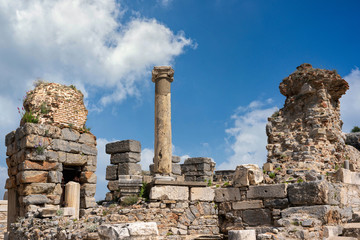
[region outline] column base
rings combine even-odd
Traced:
[[[171,176],[167,176],[158,174],[155,174],[154,179],[154,180],[169,181],[175,181],[175,178]]]

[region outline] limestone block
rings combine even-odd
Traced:
[[[342,234],[342,232],[343,230],[341,226],[324,226],[323,236],[324,238],[335,237],[340,236],[338,235]]]
[[[173,163],[172,164],[172,173],[175,175],[181,175],[181,166],[179,164]]]
[[[263,208],[263,202],[260,200],[253,200],[249,201],[244,201],[232,202],[232,208],[235,210],[239,210],[254,209]]]
[[[100,239],[130,239],[130,234],[128,228],[126,228],[126,224],[103,224],[99,226],[98,231],[98,232]]]
[[[48,203],[51,201],[44,195],[29,195],[25,197],[24,197],[22,202],[26,205],[39,205]]]
[[[158,236],[159,234],[156,222],[134,222],[128,224],[128,229],[131,237],[132,236]]]
[[[307,216],[321,220],[323,223],[327,222],[329,212],[333,210],[332,209],[331,206],[327,205],[317,205],[315,206],[309,206],[293,207],[287,208],[281,211],[281,217],[284,218],[289,218],[293,215],[298,215],[303,216],[301,217]]]
[[[106,180],[117,180],[118,176],[118,166],[116,165],[108,165],[106,169]]]
[[[263,173],[261,169],[256,165],[254,164],[246,164],[238,166],[237,165],[233,179],[233,184],[235,187],[239,187],[252,185],[256,185],[260,184],[263,180]]]
[[[48,182],[53,183],[61,183],[63,175],[62,172],[58,171],[50,171],[48,174]]]
[[[48,217],[56,216],[59,209],[58,207],[43,207],[45,208],[40,208],[39,210],[40,216],[45,218]]]
[[[77,141],[80,137],[80,133],[73,129],[67,128],[63,128],[61,131],[61,138],[68,141]]]
[[[288,193],[288,197],[291,204],[296,205],[319,205],[328,204],[329,201],[328,196],[329,190],[329,186],[327,182],[323,181],[314,181],[312,182],[306,182],[294,184],[289,184],[287,189]]]
[[[135,152],[140,153],[141,151],[141,145],[139,141],[133,140],[125,140],[123,141],[119,141],[111,143],[108,143],[106,146],[106,153],[109,154],[117,153],[130,152]]]
[[[82,197],[86,196],[87,197],[94,197],[94,196],[96,192],[96,184],[89,184],[85,183],[87,184],[82,184],[80,188],[80,196]]]
[[[135,163],[140,162],[141,158],[141,153],[133,152],[126,152],[122,153],[119,153],[111,154],[110,160],[111,162],[111,164],[126,163]]]
[[[194,187],[190,189],[190,200],[193,201],[214,201],[215,195],[215,190],[209,187],[202,188],[200,187]]]
[[[13,131],[9,133],[5,136],[5,146],[8,146],[14,142],[15,138],[15,131]]]
[[[151,188],[150,193],[150,199],[155,200],[188,200],[189,196],[189,189],[188,187],[180,186],[155,186]]]
[[[195,157],[197,158],[189,158],[184,161],[184,164],[187,165],[199,164],[204,163],[210,164],[214,162],[213,161],[211,158],[199,157]]]
[[[96,182],[97,178],[95,173],[93,172],[81,172],[80,179],[81,183],[92,183],[96,184]]]
[[[62,163],[66,162],[67,158],[67,153],[63,152],[57,152],[58,157],[58,161],[61,163]]]
[[[69,148],[70,148],[69,152],[74,153],[78,153],[80,152],[82,148],[82,144],[74,142],[69,142]]]
[[[88,197],[84,196],[86,197],[81,198],[81,200],[80,204],[81,208],[90,208],[95,207],[97,206],[96,201],[94,197]]]
[[[119,190],[119,183],[116,179],[115,181],[109,181],[107,185],[108,189],[111,191],[115,191]]]
[[[90,166],[86,165],[83,167],[83,171],[87,171],[94,172],[96,171],[96,166]]]
[[[92,145],[92,146],[86,144],[82,144],[81,147],[81,152],[87,155],[89,155],[96,156],[97,154],[97,150],[96,146]]]
[[[5,189],[9,189],[16,188],[17,182],[16,184],[16,179],[15,177],[11,177],[7,179],[6,178]]]
[[[20,195],[24,195],[41,194],[50,194],[54,189],[56,185],[55,183],[32,183],[30,184],[22,184],[18,190],[20,194]]]
[[[256,231],[254,230],[229,230],[228,233],[228,240],[256,240]]]
[[[285,184],[274,184],[270,185],[264,185],[254,186],[250,186],[248,191],[247,192],[247,198],[250,199],[254,199],[259,198],[257,199],[274,198],[285,198],[287,195],[287,185]]]
[[[112,201],[114,196],[113,195],[111,192],[108,192],[107,194],[106,192],[105,201]]]
[[[45,147],[45,148],[50,145],[51,140],[49,138],[43,137],[36,135],[31,135],[33,134],[29,135],[28,135],[22,138],[20,142],[20,146],[22,149],[25,148],[33,148],[41,144],[41,145]]]
[[[11,156],[15,154],[17,151],[16,143],[14,142],[12,143],[11,144],[7,146],[6,153],[7,156]]]
[[[118,174],[121,175],[141,175],[141,166],[140,164],[132,163],[122,163],[118,164]]]
[[[38,162],[26,160],[20,164],[18,168],[19,168],[19,171],[30,170],[47,170],[47,171],[51,170],[55,170],[59,168],[59,163],[55,162],[48,162],[46,161]]]
[[[272,208],[283,209],[287,207],[288,207],[289,203],[288,198],[283,198],[281,199],[265,199],[264,202],[264,206],[267,208]]]
[[[182,160],[181,159],[179,156],[172,156],[172,163],[178,163]]]
[[[82,166],[87,163],[87,157],[83,155],[80,154],[66,153],[66,161],[63,163],[70,166]]]
[[[87,155],[87,165],[95,166],[96,168],[97,162],[97,158],[98,157],[89,155],[88,157]]]
[[[239,201],[241,197],[239,188],[218,188],[216,189],[215,190],[215,202],[233,201]]]
[[[70,152],[70,147],[69,142],[64,140],[58,139],[53,139],[52,141],[52,145],[51,145],[53,150],[57,151]]]
[[[79,140],[80,143],[85,143],[91,145],[95,145],[96,143],[96,138],[93,134],[87,133],[82,133]]]
[[[274,170],[274,165],[271,163],[265,163],[263,166],[263,170],[267,172],[270,172]]]
[[[17,184],[20,183],[39,183],[44,182],[44,184],[47,180],[48,172],[42,171],[22,171],[17,174]]]
[[[271,225],[272,219],[271,215],[271,211],[267,209],[252,209],[248,210],[244,210],[243,213],[243,218],[242,218],[244,222],[251,226]]]

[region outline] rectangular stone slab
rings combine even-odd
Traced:
[[[109,154],[117,153],[130,152],[136,152],[140,153],[141,151],[141,145],[139,141],[133,140],[126,140],[122,141],[119,141],[111,143],[106,144],[106,153]]]
[[[285,198],[287,195],[287,185],[285,184],[274,184],[270,185],[264,185],[254,186],[250,186],[248,191],[247,194],[247,198],[249,199],[253,199],[278,198]]]
[[[155,186],[151,188],[150,195],[150,199],[153,200],[188,200],[189,196],[189,189],[188,187],[180,186]]]

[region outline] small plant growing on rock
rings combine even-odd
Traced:
[[[301,183],[305,181],[301,178],[300,177],[297,181],[297,183]]]
[[[19,107],[18,106],[18,111],[21,117],[22,121],[26,123],[26,122],[33,123],[38,123],[39,121],[38,116],[34,116],[34,115],[31,110],[29,111],[25,111],[23,107],[22,107],[21,111]]]
[[[45,151],[45,147],[43,146],[41,142],[40,141],[38,145],[35,145],[36,153],[39,155],[43,155]]]
[[[40,107],[40,111],[42,114],[46,114],[49,113],[50,110],[49,109],[46,103],[47,102],[43,102]]]
[[[97,232],[98,226],[97,224],[93,224],[89,226],[88,225],[87,230],[89,232]]]
[[[209,179],[207,182],[207,186],[212,186],[212,181]]]
[[[272,179],[275,178],[276,174],[274,172],[271,172],[271,174],[270,172],[268,176]]]
[[[352,130],[350,131],[353,132],[351,133],[360,132],[360,128],[358,126],[354,126]]]
[[[63,210],[62,209],[58,209],[56,212],[57,217],[58,216],[62,216],[63,214]]]
[[[148,184],[144,182],[143,181],[142,186],[140,190],[139,197],[141,198],[145,198],[147,201],[149,198],[150,191],[149,193],[149,191]]]
[[[138,199],[138,196],[132,195],[131,196],[127,196],[122,199],[121,201],[121,205],[126,206],[135,205],[133,204],[137,203]]]
[[[231,184],[229,182],[225,182],[223,185],[223,187],[229,186]]]
[[[82,130],[83,130],[84,133],[86,133],[90,132],[91,128],[92,127],[86,127],[88,126],[84,125]]]
[[[279,110],[275,111],[271,116],[273,118],[277,117],[281,114],[279,114]]]

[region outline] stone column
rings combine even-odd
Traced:
[[[67,183],[65,187],[65,206],[68,207],[72,207],[75,209],[75,213],[74,217],[77,219],[79,219],[80,201],[80,184],[72,181],[71,181]]]
[[[173,80],[174,70],[169,66],[158,66],[153,68],[152,75],[152,80],[155,84],[155,130],[154,163],[154,170],[155,174],[166,175],[170,175],[172,171],[172,147],[171,124],[171,94],[170,87]]]

